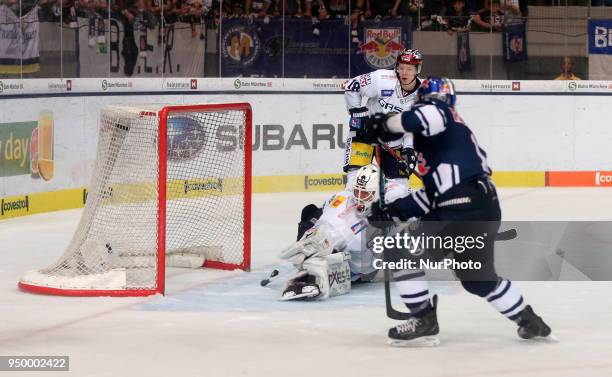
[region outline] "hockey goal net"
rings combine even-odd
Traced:
[[[147,105],[106,107],[101,112],[96,162],[82,217],[70,244],[58,261],[50,267],[26,273],[19,283],[20,289],[38,293],[86,296],[139,296],[165,292],[165,264],[180,267],[204,267],[248,270],[250,265],[251,133],[251,107],[246,102],[237,104],[168,106]]]

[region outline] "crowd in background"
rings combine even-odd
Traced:
[[[110,14],[114,17],[140,18],[152,24],[159,22],[162,17],[166,23],[199,21],[201,19],[218,23],[220,16],[224,18],[234,18],[238,17],[267,19],[278,17],[314,18],[320,21],[324,20],[350,17],[353,26],[360,20],[410,17],[415,28],[436,30],[469,27],[467,20],[491,10],[494,18],[504,14],[521,15],[520,7],[526,8],[527,2],[515,0],[492,0],[490,5],[488,0],[305,0],[134,0],[111,0],[109,5],[109,0],[38,0],[41,20],[56,21],[62,19],[64,23],[69,24],[78,16],[87,17],[94,15],[105,18]],[[0,0],[10,6],[19,4],[19,0]],[[37,1],[30,0],[34,5]]]
[[[331,20],[346,20],[346,25],[351,25],[353,42],[360,45],[358,32],[360,23],[368,20],[411,19],[413,30],[436,31],[452,33],[462,31],[485,32],[500,32],[507,23],[524,22],[528,19],[528,6],[612,6],[612,0],[0,0],[0,6],[6,7],[16,15],[24,16],[34,9],[38,10],[39,21],[61,23],[68,28],[89,27],[90,40],[107,32],[104,20],[110,17],[122,21],[125,32],[148,29],[158,29],[163,26],[180,22],[191,26],[192,37],[204,39],[204,29],[217,29],[221,20],[235,19],[249,23],[256,19],[266,22],[284,17],[288,19],[303,19],[319,24]],[[560,73],[555,78],[570,80],[580,79],[574,72],[575,64],[571,57],[565,56],[562,60]],[[583,68],[578,72],[584,72],[585,60],[578,59],[577,65]],[[90,20],[84,25],[82,19]]]
[[[352,27],[356,29],[360,21],[395,18],[410,18],[414,29],[429,31],[500,31],[504,23],[512,22],[527,16],[528,5],[590,5],[588,0],[426,0],[223,0],[39,0],[38,4],[40,9],[40,20],[58,22],[61,18],[65,24],[74,25],[77,17],[95,17],[108,18],[109,14],[114,18],[122,18],[129,23],[139,23],[146,27],[155,27],[163,19],[165,23],[186,22],[196,25],[203,24],[210,28],[215,28],[221,18],[259,18],[265,21],[278,17],[311,18],[316,21],[341,18],[350,20]],[[0,2],[12,6],[29,2],[35,4],[36,0],[0,0]],[[591,5],[612,5],[612,0],[590,0]]]

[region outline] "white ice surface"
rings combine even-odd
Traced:
[[[147,298],[75,298],[42,296],[17,291],[16,283],[24,271],[49,265],[62,253],[76,227],[81,211],[73,210],[0,221],[0,355],[70,355],[70,372],[25,372],[17,375],[134,376],[287,376],[369,376],[464,377],[475,376],[612,377],[612,282],[518,282],[526,299],[551,326],[560,343],[553,344],[526,342],[516,336],[514,324],[503,318],[481,299],[466,293],[455,283],[432,283],[432,290],[439,294],[440,347],[427,349],[409,349],[393,348],[386,345],[386,330],[396,322],[385,317],[382,285],[361,286],[348,295],[317,303],[282,303],[277,301],[279,281],[264,289],[257,283],[279,263],[276,257],[279,250],[293,240],[300,208],[308,202],[321,202],[328,194],[255,194],[253,202],[253,271],[249,273],[202,270],[169,269],[166,295]],[[505,220],[612,220],[612,189],[545,189],[500,189]],[[281,264],[281,273],[289,273],[289,267]]]

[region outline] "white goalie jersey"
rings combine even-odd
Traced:
[[[362,275],[366,275],[375,271],[372,265],[373,257],[372,251],[366,249],[365,231],[368,226],[368,220],[364,217],[359,217],[356,208],[356,204],[350,199],[352,194],[348,191],[343,191],[333,195],[324,203],[322,216],[317,220],[316,225],[324,224],[328,230],[334,250],[340,251],[349,252],[351,257],[349,263],[352,280],[356,280]]]
[[[356,280],[365,275],[373,274],[376,270],[373,266],[374,255],[369,245],[371,240],[366,239],[366,230],[368,226],[368,220],[363,216],[359,216],[356,205],[351,198],[351,192],[346,190],[333,195],[324,203],[322,216],[317,220],[316,225],[325,225],[330,237],[333,248],[338,251],[345,251],[350,253],[351,258],[349,263],[351,271],[352,279]],[[408,188],[403,185],[391,181],[386,183],[385,193],[393,192],[396,196],[392,198],[386,198],[387,203],[397,199],[397,195],[401,192],[400,197],[407,196],[410,192]]]

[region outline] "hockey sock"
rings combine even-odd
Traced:
[[[521,293],[517,287],[510,281],[502,278],[495,289],[491,293],[486,296],[487,301],[499,312],[511,320],[517,322],[523,309],[526,307]]]
[[[419,318],[424,316],[432,310],[433,308],[430,302],[428,283],[425,279],[425,273],[422,271],[418,272],[412,272],[408,275],[403,275],[399,277],[396,274],[396,279],[401,279],[395,283],[403,302],[410,311],[411,315]]]

